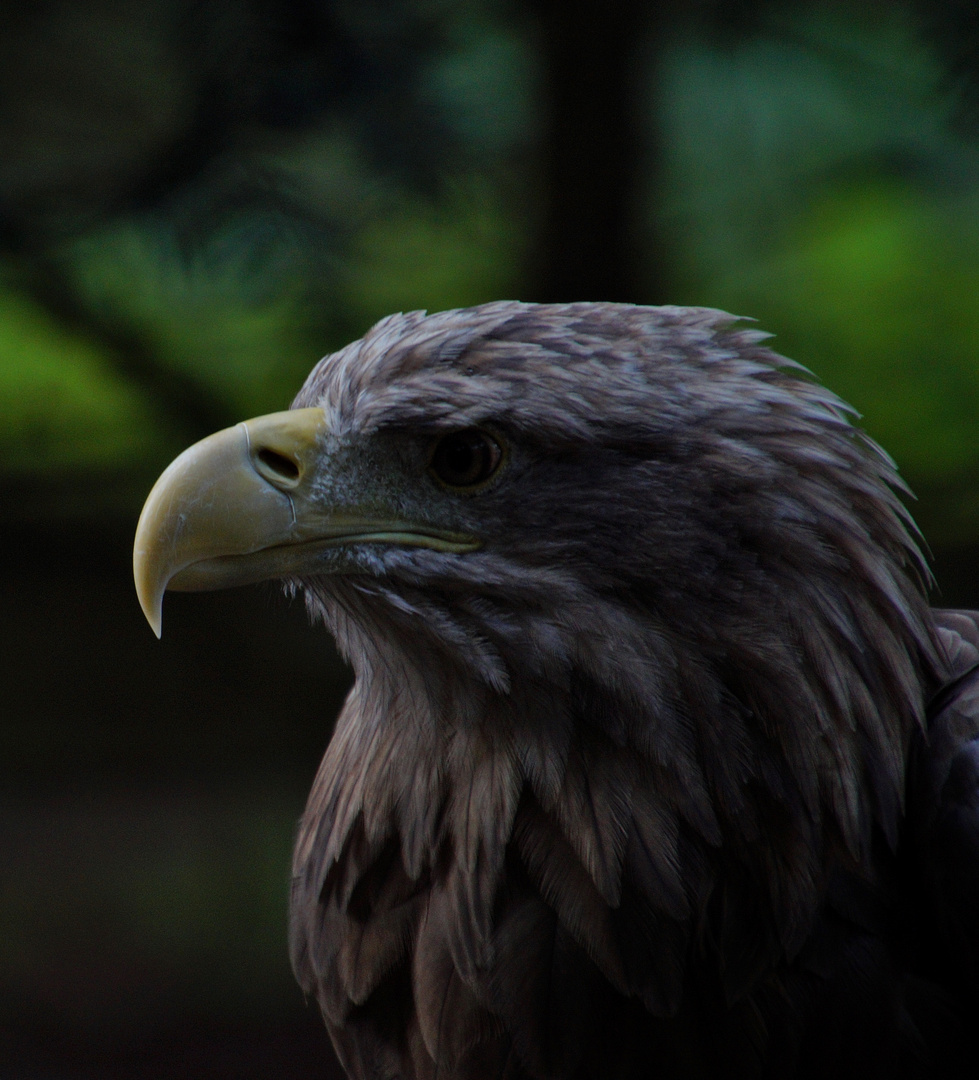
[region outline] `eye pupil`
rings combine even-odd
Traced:
[[[496,470],[502,458],[502,451],[497,441],[484,431],[474,428],[445,435],[435,447],[431,463],[431,470],[444,485],[456,488],[468,488],[478,486],[490,478]]]

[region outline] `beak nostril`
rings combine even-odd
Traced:
[[[293,486],[298,482],[300,475],[300,469],[294,460],[267,447],[263,447],[256,452],[257,468],[260,474],[274,484]]]

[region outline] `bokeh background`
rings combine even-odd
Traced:
[[[167,599],[162,643],[145,626],[130,586],[130,542],[141,502],[157,474],[183,446],[237,419],[286,407],[313,362],[392,310],[440,309],[502,298],[708,304],[757,318],[777,344],[854,404],[919,496],[912,509],[931,545],[941,604],[979,606],[979,17],[972,0],[823,2],[579,0],[5,0],[0,5],[0,1067],[3,1079],[334,1077],[338,1071],[317,1014],[294,985],[286,958],[286,901],[291,834],[349,678],[327,637],[270,586]]]

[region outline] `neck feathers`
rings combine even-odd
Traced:
[[[711,642],[692,639],[635,608],[597,598],[553,616],[528,601],[521,613],[500,614],[489,597],[434,612],[432,596],[401,589],[396,603],[375,585],[350,583],[318,602],[358,674],[321,767],[302,823],[295,857],[294,960],[308,988],[328,986],[339,1011],[374,991],[402,964],[447,963],[471,981],[500,962],[500,932],[507,904],[541,903],[614,988],[642,999],[655,1015],[670,1015],[680,1006],[689,948],[708,933],[736,994],[772,965],[792,957],[812,927],[833,873],[842,867],[860,873],[877,835],[894,843],[903,796],[904,759],[921,711],[922,669],[934,660],[929,633],[869,602],[815,595],[804,620],[787,604],[773,621],[782,636],[768,638],[716,623]],[[421,918],[421,895],[439,906],[438,932]],[[624,927],[642,943],[623,949]]]

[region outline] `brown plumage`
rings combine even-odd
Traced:
[[[891,461],[850,423],[846,406],[730,316],[704,309],[498,303],[463,311],[392,316],[314,369],[293,408],[324,410],[310,501],[420,524],[437,542],[351,534],[283,572],[330,628],[357,673],[299,827],[292,892],[292,954],[299,982],[318,1000],[343,1065],[353,1078],[596,1080],[643,1077],[965,1076],[965,1033],[974,1021],[979,950],[979,636],[974,615],[931,612],[924,597],[928,575]]]

